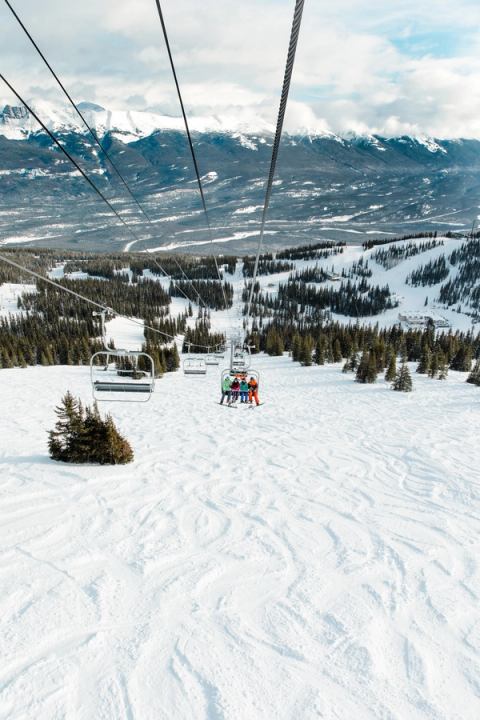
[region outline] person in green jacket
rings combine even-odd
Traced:
[[[240,399],[241,403],[248,403],[248,396],[249,388],[248,383],[246,377],[245,377],[241,379],[240,386]]]
[[[227,397],[227,403],[230,403],[231,388],[231,384],[232,382],[230,377],[226,376],[223,381],[222,384],[222,396],[219,404],[223,404],[225,397]]]

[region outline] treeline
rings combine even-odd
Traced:
[[[183,280],[179,280],[174,283],[170,282],[169,293],[171,297],[183,297],[194,303],[199,303],[199,296],[205,305],[214,310],[220,310],[225,309],[225,297],[228,309],[232,306],[234,292],[232,284],[227,282],[220,283],[219,281],[211,280],[197,280],[192,282],[188,282]]]
[[[449,276],[450,270],[444,255],[440,255],[437,259],[433,260],[411,272],[406,279],[406,283],[415,287],[418,286],[431,286],[439,283]]]
[[[0,253],[18,264],[38,273],[44,275],[56,264],[59,259],[57,252],[48,250],[34,251],[31,249],[14,250],[2,247]],[[4,283],[18,283],[33,284],[35,281],[31,275],[24,271],[11,266],[4,262],[0,261],[0,286]]]
[[[253,333],[249,340],[256,348],[272,355],[280,355],[286,351],[292,353],[292,359],[300,362],[305,365],[339,362],[346,360],[351,363],[350,370],[355,370],[361,354],[370,352],[374,357],[377,372],[388,368],[392,355],[401,357],[410,362],[419,362],[418,371],[436,377],[443,365],[453,370],[471,372],[472,362],[480,357],[480,334],[456,332],[438,333],[429,328],[423,330],[403,329],[397,326],[386,329],[375,327],[352,325],[345,326],[338,323],[319,324],[313,327],[303,323],[282,323],[275,320],[272,324]]]
[[[144,335],[147,343],[157,344],[161,345],[170,343],[172,338],[179,334],[183,333],[185,330],[188,312],[175,318],[169,315],[165,315],[160,317],[156,317],[147,315],[144,319],[145,325],[150,326],[144,328]],[[149,329],[153,328],[159,332]]]
[[[47,323],[42,316],[35,314],[12,316],[0,319],[0,368],[25,367],[31,365],[84,365],[89,363],[92,355],[103,348],[103,344],[98,337],[100,333],[99,327],[94,327],[94,321],[76,320],[52,317]],[[92,339],[95,335],[98,339]]]
[[[458,268],[456,275],[441,287],[439,297],[439,301],[448,305],[453,305],[462,302],[469,304],[475,311],[480,312],[480,239],[476,239],[463,244],[462,246],[451,253],[449,260],[453,266]]]
[[[262,276],[271,275],[277,273],[289,271],[294,268],[294,263],[279,260],[275,260],[270,257],[270,259],[265,259],[265,256],[261,256],[259,260],[258,269],[258,275]],[[246,256],[243,260],[243,277],[253,277],[255,261],[255,257]]]
[[[390,247],[386,250],[379,250],[372,254],[371,258],[387,270],[391,269],[407,258],[418,255],[441,245],[444,245],[443,241],[438,241],[434,239],[432,240],[423,242],[418,244],[414,243],[409,243],[406,245]]]
[[[346,242],[323,241],[318,243],[286,249],[276,253],[276,260],[300,260],[321,259],[325,259],[332,256],[343,253],[343,249],[346,245]]]
[[[393,300],[388,287],[372,286],[363,278],[359,283],[354,283],[349,280],[340,284],[338,288],[329,287],[321,288],[316,288],[301,282],[290,281],[285,284],[280,284],[276,295],[261,292],[259,288],[254,288],[253,309],[252,315],[257,315],[260,306],[263,310],[263,315],[267,309],[270,315],[281,316],[285,319],[297,320],[304,315],[310,314],[309,310],[318,311],[327,310],[331,312],[352,317],[360,317],[376,315],[397,306],[398,302]],[[243,290],[242,299],[246,304],[248,299],[249,285]],[[244,315],[248,311],[245,304]]]
[[[65,263],[64,270],[64,275],[77,272],[84,272],[91,276],[101,277],[110,280],[117,278],[123,281],[130,282],[129,263],[125,256],[120,259],[112,259],[99,256],[93,259],[81,260],[70,260]]]
[[[320,266],[316,265],[312,267],[307,267],[303,270],[294,272],[289,275],[288,282],[307,283],[323,283],[330,279],[330,274]]]
[[[343,268],[341,274],[342,277],[352,279],[356,277],[365,278],[372,276],[372,272],[368,264],[368,259],[366,262],[362,256],[358,262],[353,262],[353,263],[350,269]]]
[[[154,363],[155,376],[158,377],[165,373],[175,371],[180,366],[180,359],[177,347],[175,343],[168,345],[161,344],[158,335],[145,342],[142,346],[142,352],[146,353],[151,356]],[[138,364],[139,370],[150,371],[150,367],[145,358],[140,357]]]
[[[152,253],[141,257],[135,256],[129,262],[135,283],[145,270],[164,278],[166,272],[175,281],[185,280],[185,275],[191,280],[219,280],[215,258],[211,256],[167,255],[161,253],[152,257]],[[232,274],[236,271],[237,256],[219,256],[217,262],[222,281],[226,272]],[[155,256],[157,263],[153,261]]]
[[[110,279],[118,277],[128,282],[131,270],[132,282],[137,283],[146,269],[155,275],[164,276],[158,265],[175,280],[185,279],[184,272],[190,279],[218,280],[217,267],[213,256],[200,256],[158,253],[104,253],[69,251],[60,249],[16,248],[2,248],[2,253],[21,265],[44,275],[55,266],[63,265],[65,274],[81,271],[90,275]],[[18,283],[32,283],[32,276],[21,270],[0,262],[0,285],[5,282]],[[238,257],[233,255],[217,256],[217,262],[222,279],[224,272],[234,274]]]
[[[424,232],[408,234],[392,238],[373,239],[363,242],[362,246],[364,250],[368,250],[378,246],[380,246],[398,242],[412,239],[427,238],[437,238],[438,232],[436,231],[430,231],[428,232]],[[449,233],[446,233],[447,238]]]
[[[161,284],[152,280],[145,280],[137,285],[127,285],[116,277],[108,281],[90,278],[76,280],[62,279],[57,281],[59,285],[80,294],[108,307],[113,307],[118,313],[139,318],[150,316],[162,315],[171,301],[169,295],[163,288]],[[92,315],[92,306],[84,301],[43,281],[37,281],[37,292],[22,294],[18,301],[19,309],[42,314],[47,321],[57,317],[85,319]]]
[[[210,321],[205,317],[197,320],[194,328],[188,327],[186,329],[182,348],[182,352],[191,352],[197,354],[207,353],[215,347],[223,346],[225,342],[225,336],[221,333],[210,333]]]

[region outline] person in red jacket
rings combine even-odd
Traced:
[[[248,383],[249,393],[249,403],[252,404],[254,398],[257,406],[261,403],[259,402],[258,389],[258,383],[256,379],[252,376],[251,376]]]
[[[239,396],[240,388],[240,383],[237,377],[236,376],[231,385],[231,403],[233,403],[237,401]]]

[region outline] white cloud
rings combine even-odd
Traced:
[[[458,136],[480,137],[480,33],[480,4],[471,0],[435,0],[409,0],[312,0],[306,3],[286,125],[289,130],[373,131],[390,134],[409,132],[447,137]],[[201,0],[164,0],[162,5],[189,114],[259,118],[263,125],[275,123],[293,7],[293,0]],[[13,0],[15,7],[77,100],[88,99],[110,107],[151,108],[171,115],[179,112],[154,0],[84,0],[80,3],[60,3],[56,0]],[[3,71],[26,97],[41,96],[61,102],[63,98],[3,3],[0,9],[0,35]],[[8,93],[0,89],[0,99],[12,101]]]

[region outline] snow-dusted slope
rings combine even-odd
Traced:
[[[46,459],[46,431],[54,422],[53,407],[68,388],[89,401],[88,372],[85,368],[35,368],[0,372],[1,434],[0,613],[0,718],[144,720],[312,720],[319,717],[329,720],[477,720],[480,676],[480,626],[478,621],[480,458],[478,439],[478,389],[463,382],[464,376],[453,372],[445,383],[416,376],[412,395],[394,394],[383,384],[358,386],[339,367],[301,368],[286,358],[256,358],[266,404],[257,410],[218,407],[218,368],[201,380],[172,374],[159,381],[150,405],[112,405],[108,408],[136,451],[135,464],[121,468],[64,466]]]

